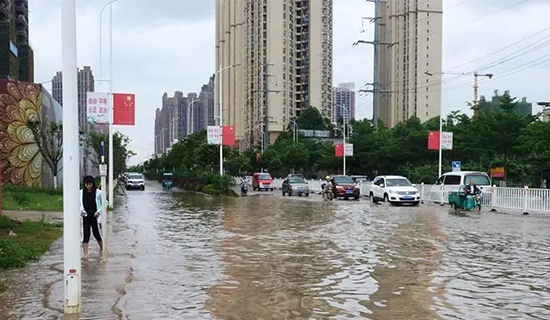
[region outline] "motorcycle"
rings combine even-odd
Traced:
[[[242,196],[246,196],[248,191],[249,185],[248,187],[248,182],[242,182],[241,185],[241,194]]]
[[[480,212],[481,210],[481,193],[476,193],[474,196],[475,204],[475,208],[477,208]]]
[[[332,190],[332,189],[325,184],[322,185],[323,200],[325,200],[332,201],[334,197]]]

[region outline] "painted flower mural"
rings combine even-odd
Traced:
[[[40,119],[42,110],[42,95],[40,85],[17,81],[9,81],[5,80],[0,82],[0,155],[2,179],[2,183],[9,183],[35,186],[41,184],[43,158],[35,141],[31,130],[26,126],[29,119],[36,118]]]

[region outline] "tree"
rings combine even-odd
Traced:
[[[130,138],[116,131],[113,135],[113,147],[114,151],[113,156],[113,172],[115,177],[126,170],[127,162],[135,153],[129,149]],[[104,141],[105,151],[105,158],[107,162],[109,152],[108,139],[109,139],[108,134],[101,133],[91,131],[93,132],[88,132],[81,135],[81,142],[85,149],[88,157],[90,157],[92,164],[97,168],[99,168],[100,161],[99,156],[101,152],[101,142]]]
[[[63,129],[62,124],[59,124],[53,121],[42,121],[36,117],[30,117],[27,124],[28,127],[32,132],[35,141],[45,161],[51,170],[53,175],[53,183],[54,189],[57,189],[58,183],[58,174],[62,168],[59,168],[59,163],[63,155]]]
[[[327,123],[317,108],[312,107],[308,107],[302,111],[297,119],[295,120],[298,125],[299,129],[308,130],[327,130]],[[330,119],[329,122],[330,124]]]

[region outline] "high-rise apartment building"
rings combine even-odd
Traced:
[[[439,115],[441,100],[442,46],[442,0],[388,0],[384,2],[376,2],[375,42],[379,43],[375,48],[374,100],[373,109],[373,115],[375,119],[381,118],[387,127],[392,127],[414,115],[424,121]],[[429,76],[426,72],[434,75]]]
[[[108,133],[108,125],[95,125],[94,128],[89,128],[87,124],[87,111],[86,106],[87,92],[95,92],[95,85],[93,73],[90,66],[84,66],[83,69],[78,69],[77,78],[78,102],[78,108],[79,130],[87,130],[92,129],[104,133]],[[52,96],[59,104],[63,106],[63,95],[62,76],[62,72],[58,71],[51,81],[52,85]]]
[[[331,118],[332,106],[332,0],[266,0],[258,1],[236,0],[216,0],[216,69],[218,73],[216,84],[217,88],[222,87],[221,99],[216,88],[215,105],[218,109],[221,101],[223,111],[222,116],[223,125],[235,125],[237,137],[243,149],[264,142],[272,143],[288,124],[290,119],[299,115],[301,111],[310,106],[318,108],[326,117]]]
[[[28,82],[34,82],[34,53],[29,41],[28,6],[28,0],[0,0],[0,77]]]
[[[338,86],[333,88],[332,98],[333,98],[332,123],[336,123],[345,118],[348,123],[350,120],[355,118],[355,83],[340,83]]]

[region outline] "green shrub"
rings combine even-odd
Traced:
[[[220,193],[220,191],[216,189],[216,186],[212,184],[208,184],[210,185],[206,185],[201,191],[207,194],[214,195],[219,195]]]
[[[12,194],[12,196],[13,200],[19,205],[23,205],[28,203],[29,202],[29,198],[28,194],[20,191],[18,191]]]

